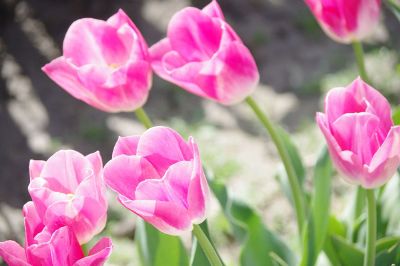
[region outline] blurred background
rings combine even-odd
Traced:
[[[114,143],[119,135],[141,134],[144,130],[133,113],[109,114],[96,110],[70,96],[49,79],[41,70],[42,66],[61,54],[63,38],[70,24],[77,19],[84,17],[106,19],[121,8],[128,14],[151,45],[163,37],[169,20],[175,12],[189,5],[202,7],[210,2],[205,0],[43,0],[0,0],[0,242],[9,239],[23,240],[21,207],[28,200],[27,185],[29,180],[28,165],[30,159],[46,159],[58,149],[74,148],[85,155],[100,149],[104,162],[109,161]],[[346,85],[356,77],[357,71],[351,47],[335,43],[323,33],[303,2],[299,0],[219,0],[226,18],[253,53],[260,71],[261,81],[254,97],[268,114],[292,133],[296,144],[308,165],[312,165],[323,144],[323,140],[314,123],[315,112],[321,109],[321,98],[328,88]],[[203,160],[220,180],[224,180],[232,194],[257,208],[270,228],[277,231],[285,239],[293,243],[292,235],[296,233],[295,219],[291,208],[274,177],[280,166],[275,149],[253,114],[245,104],[226,107],[198,98],[154,76],[154,84],[148,101],[144,108],[156,124],[169,125],[186,136],[192,135],[199,143]],[[375,87],[382,91],[397,105],[400,94],[400,25],[393,14],[383,7],[382,23],[366,46],[367,68]],[[110,222],[104,233],[113,235],[115,249],[109,265],[135,265],[136,258],[132,248],[135,225],[134,216],[113,201],[115,195],[111,195]],[[220,215],[217,204],[213,204],[211,211],[211,230],[226,262],[231,266],[237,261],[238,249],[224,229],[228,226]],[[349,186],[339,179],[335,179],[334,190],[333,211],[339,214],[343,211],[350,193]]]

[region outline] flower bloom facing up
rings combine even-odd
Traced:
[[[365,188],[375,188],[380,186],[386,182],[393,176],[400,163],[400,126],[394,126],[391,117],[391,111],[389,103],[380,93],[358,78],[346,88],[335,88],[330,91],[326,97],[325,102],[325,114],[321,113],[317,113],[316,120],[326,139],[332,160],[337,168],[345,177],[349,182],[361,185]]]
[[[36,207],[38,214],[44,223],[48,228],[52,232],[62,226],[69,226],[77,238],[80,244],[88,242],[92,237],[100,232],[105,226],[107,215],[107,210],[106,189],[103,177],[102,160],[98,152],[85,156],[75,151],[69,150],[58,151],[46,161],[39,161],[31,160],[30,165],[30,182],[28,190]]]
[[[18,243],[11,241],[0,242],[0,257],[10,266],[35,266],[39,265],[44,266],[98,266],[103,265],[106,260],[110,255],[112,250],[112,246],[111,239],[107,238],[100,239],[95,246],[91,249],[85,258],[81,247],[72,231],[68,226],[63,226],[52,232],[43,224],[35,208],[33,202],[27,202],[23,209],[25,228],[25,248],[21,247]]]
[[[107,163],[104,169],[105,178],[107,185],[117,192],[119,201],[127,208],[141,217],[164,233],[176,235],[184,231],[192,230],[192,225],[201,223],[206,217],[206,207],[209,195],[208,186],[202,167],[197,146],[192,138],[187,142],[177,133],[171,129],[163,127],[153,127],[140,136],[120,137],[116,144],[111,161]]]
[[[63,55],[43,67],[43,71],[60,86],[77,99],[81,100],[94,107],[107,112],[132,111],[142,106],[147,99],[151,84],[152,74],[147,45],[141,34],[129,17],[121,9],[106,21],[89,18],[77,20],[71,25],[66,34],[63,45]]]
[[[201,10],[191,7],[185,8],[174,15],[169,24],[167,32],[167,37],[150,48],[153,68],[156,73],[163,78],[175,84],[196,95],[228,105],[238,103],[252,93],[258,83],[259,75],[255,61],[250,52],[244,45],[238,36],[225,21],[221,10],[216,1],[212,1],[208,6]]]
[[[353,41],[359,41],[371,34],[372,31],[379,22],[381,0],[340,0],[336,1],[328,0],[305,0],[314,15],[322,28],[326,33],[329,36],[336,41],[343,43],[349,43]]]

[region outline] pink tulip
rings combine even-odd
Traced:
[[[381,0],[339,0],[335,1],[329,0],[305,0],[305,1],[321,26],[328,36],[337,41],[343,43],[349,43],[353,41],[359,41],[371,34],[372,31],[379,22]]]
[[[214,0],[202,10],[190,7],[185,8],[174,15],[168,26],[167,37],[150,48],[153,69],[161,77],[175,84],[196,95],[228,105],[234,104],[239,102],[252,93],[258,83],[259,75],[255,61],[250,52],[230,26],[226,22],[218,3]]]
[[[0,242],[0,255],[8,265],[13,266],[66,266],[98,266],[103,265],[106,259],[111,255],[112,245],[110,238],[103,238],[89,251],[88,256],[85,257],[77,239],[70,228],[66,226],[61,227],[53,232],[49,231],[47,227],[43,225],[41,220],[34,206],[33,202],[27,202],[23,209],[25,225],[25,248],[21,247],[18,243],[11,241]]]
[[[121,9],[106,21],[89,18],[77,20],[71,25],[66,34],[63,45],[63,55],[43,67],[43,71],[60,86],[77,99],[81,100],[94,107],[107,112],[131,111],[141,107],[146,101],[151,85],[152,74],[147,45],[141,34],[129,17]]]
[[[332,159],[337,168],[345,177],[349,182],[363,186],[365,188],[375,188],[380,186],[386,182],[393,176],[400,163],[400,126],[394,126],[391,117],[391,111],[389,103],[380,93],[358,78],[346,88],[336,88],[331,90],[326,97],[325,102],[325,114],[321,113],[317,113],[316,120],[326,139]]]
[[[31,160],[30,165],[30,176],[31,180],[29,185],[28,190],[36,207],[38,214],[43,222],[52,232],[65,225],[70,227],[76,236],[80,244],[88,242],[92,237],[100,232],[105,226],[107,215],[107,205],[105,184],[103,179],[102,162],[101,155],[97,152],[89,155],[85,157],[77,151],[67,150],[57,152],[46,161],[39,161]]]
[[[120,137],[115,146],[112,160],[104,167],[106,184],[118,193],[118,199],[124,206],[141,217],[164,233],[176,235],[184,231],[192,230],[192,225],[201,223],[206,217],[206,207],[209,195],[207,182],[203,172],[197,146],[191,137],[188,142],[184,141],[180,135],[171,129],[163,127],[155,127],[148,130],[141,136]]]

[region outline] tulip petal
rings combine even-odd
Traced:
[[[72,232],[68,227],[64,226],[55,231],[52,236],[50,241],[48,242],[30,246],[27,248],[27,252],[29,260],[33,265],[50,265],[59,266],[72,265],[78,260],[83,257],[83,252],[76,239],[76,238]]]
[[[214,53],[218,50],[222,33],[221,27],[218,21],[211,18],[198,9],[190,7],[188,7],[176,13],[169,22],[167,35],[170,41],[172,49],[177,51],[187,60],[191,61],[206,60],[212,57]]]
[[[81,82],[78,78],[77,73],[78,69],[69,60],[64,57],[59,57],[44,66],[42,69],[49,77],[61,87],[74,97],[104,111],[108,111],[109,107],[100,102],[90,94],[90,92],[83,86]]]
[[[182,137],[175,131],[169,128],[163,127],[153,127],[145,132],[141,137],[137,149],[137,154],[144,157],[151,163],[161,176],[163,176],[168,167],[175,163],[179,161],[188,161],[192,159],[192,155],[190,149],[188,145]]]
[[[147,222],[155,226],[159,230],[164,233],[172,235],[178,235],[185,231],[189,231],[192,230],[192,225],[187,210],[180,205],[171,202],[151,200],[135,200],[133,201],[124,197],[120,195],[119,198],[121,204],[144,219]]]
[[[30,160],[29,165],[29,170],[30,178],[31,180],[35,178],[40,176],[43,168],[46,162],[42,160]]]
[[[206,217],[206,208],[208,204],[209,198],[209,190],[206,178],[203,172],[198,148],[193,139],[194,138],[190,138],[189,142],[192,148],[194,156],[193,161],[193,168],[187,195],[188,206],[189,214],[193,223],[198,224],[204,221]]]
[[[90,249],[88,256],[85,257],[77,261],[74,265],[75,266],[99,266],[104,265],[105,262],[111,254],[112,250],[112,242],[110,238],[103,238],[98,241],[94,247]]]
[[[86,197],[75,197],[66,201],[59,201],[49,206],[43,219],[44,223],[48,226],[51,231],[56,230],[61,225],[67,225],[72,230],[80,244],[84,244],[91,240],[93,236],[101,232],[105,225],[107,217],[107,205],[94,199]]]
[[[37,212],[36,208],[33,202],[29,200],[23,207],[24,222],[25,230],[25,246],[29,246],[36,242],[35,241],[35,236],[39,234],[42,230],[43,232],[44,227],[43,223]]]
[[[123,195],[130,199],[134,199],[134,192],[138,184],[142,181],[146,179],[155,178],[161,178],[157,172],[154,168],[152,164],[148,162],[145,158],[137,156],[131,156],[121,155],[116,157],[107,163],[104,169],[105,180],[108,186],[113,190],[119,194]]]
[[[341,148],[341,150],[347,150],[351,151],[358,156],[362,164],[369,164],[373,156],[379,147],[381,145],[375,137],[379,123],[379,118],[373,114],[367,113],[353,113],[349,114],[345,114],[338,118],[331,126],[331,132]],[[361,142],[360,139],[365,140]]]
[[[30,265],[27,261],[25,253],[25,250],[19,244],[14,241],[3,241],[5,242],[0,242],[0,257],[10,266],[30,266]]]
[[[391,108],[390,104],[385,97],[376,90],[370,86],[366,83],[359,77],[350,85],[350,90],[358,102],[366,101],[366,112],[375,114],[379,117],[381,125],[380,128],[384,129],[383,135],[386,136],[393,124],[391,116]]]
[[[126,62],[129,48],[125,46],[119,37],[116,28],[104,21],[90,18],[84,18],[76,21],[70,26],[66,34],[63,45],[63,55],[67,58],[72,59],[75,65],[80,66],[88,64],[108,65],[115,64],[119,65]]]
[[[135,192],[135,199],[140,200],[148,200],[169,201],[173,202],[177,204],[181,204],[182,207],[187,208],[187,197],[189,185],[193,170],[193,166],[192,162],[186,161],[181,161],[169,167],[162,179],[149,179],[145,180],[138,185]]]
[[[216,0],[212,0],[212,2],[210,3],[202,9],[202,12],[208,16],[210,17],[214,17],[219,19],[224,20],[224,16],[222,11],[217,1]]]
[[[370,175],[365,181],[363,185],[367,188],[374,188],[378,187],[383,184],[389,179],[393,176],[397,168],[400,163],[400,126],[394,126],[389,132],[388,136],[378,150],[374,155],[369,165],[368,170]]]
[[[135,135],[133,136],[123,137],[119,137],[117,141],[113,150],[112,157],[113,158],[120,155],[136,155],[137,151],[137,147],[140,139],[140,135]]]
[[[57,152],[48,159],[42,171],[42,177],[53,177],[57,179],[59,185],[56,185],[57,182],[53,182],[48,184],[50,186],[54,185],[55,186],[50,188],[55,191],[63,192],[67,191],[73,193],[78,186],[80,182],[89,176],[93,174],[92,168],[90,162],[81,154],[75,151],[71,150],[62,150]]]
[[[325,114],[317,113],[316,119],[317,123],[325,137],[332,160],[338,170],[349,183],[359,184],[359,180],[360,173],[364,172],[362,163],[357,156],[351,151],[343,151],[333,136],[329,129],[327,124],[327,120]]]

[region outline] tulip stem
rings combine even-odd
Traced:
[[[352,44],[359,72],[360,77],[367,83],[370,83],[366,69],[365,64],[364,53],[362,44],[358,41],[354,41]]]
[[[212,266],[223,266],[223,264],[215,249],[208,238],[199,225],[193,225],[193,233],[198,241],[201,247],[208,259],[211,265]]]
[[[367,221],[368,231],[366,245],[365,249],[364,266],[374,266],[375,264],[375,249],[376,241],[377,225],[377,221],[376,204],[374,190],[369,188],[366,192],[367,201],[368,215]]]
[[[295,171],[287,150],[281,138],[278,134],[273,124],[268,118],[262,111],[252,97],[247,97],[246,100],[247,103],[251,108],[254,112],[269,134],[277,149],[285,168],[288,178],[292,194],[295,207],[298,229],[301,236],[306,215],[305,210],[305,205],[304,196],[301,189],[296,172]]]
[[[152,127],[153,125],[152,121],[150,119],[146,113],[143,108],[139,107],[141,108],[136,109],[135,112],[136,116],[141,123],[148,129]]]

